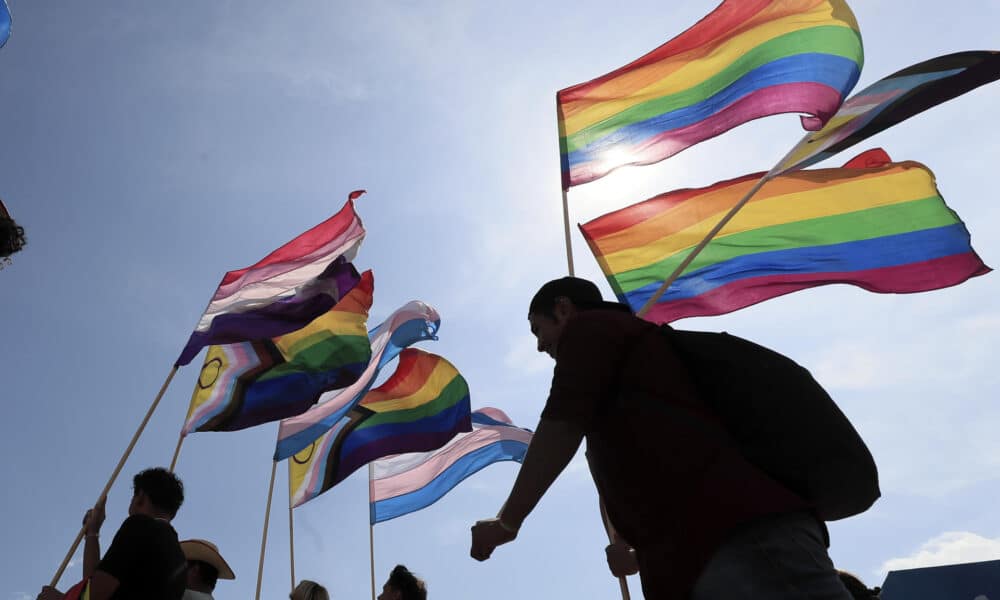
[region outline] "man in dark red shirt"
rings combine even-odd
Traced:
[[[496,518],[480,521],[472,528],[472,557],[485,561],[497,546],[512,541],[525,518],[575,454],[585,437],[590,469],[611,523],[635,553],[646,600],[724,598],[728,600],[782,598],[850,599],[826,553],[825,529],[807,502],[748,462],[740,453],[735,443],[698,395],[689,373],[654,325],[636,317],[624,305],[604,302],[597,287],[587,280],[569,277],[546,283],[531,301],[528,318],[539,349],[556,359],[551,390],[535,434],[508,500]]]

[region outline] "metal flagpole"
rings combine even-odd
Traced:
[[[269,517],[277,464],[277,461],[273,461],[266,507],[262,536],[261,546],[258,570],[256,592],[255,600],[260,600],[260,595],[262,579],[262,572],[264,561],[269,521]]]
[[[106,497],[147,424],[178,369],[178,365],[174,365],[133,436],[129,444],[120,459],[98,499]],[[85,529],[81,526],[80,530],[61,564],[50,583],[50,587],[55,587],[69,563],[70,559],[84,537]]]

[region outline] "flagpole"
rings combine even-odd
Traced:
[[[599,497],[599,511],[601,515],[602,521],[609,540],[609,544],[616,544],[615,535],[613,534],[614,528],[607,514],[603,499]],[[630,600],[630,594],[626,577],[624,576],[619,576],[618,578],[623,600]]]
[[[289,528],[290,569],[291,581],[291,589],[294,590],[296,584],[295,571],[294,548],[294,528],[291,485],[289,485],[289,501],[288,506]],[[291,477],[290,462],[289,465],[289,484],[291,484]]]
[[[808,143],[812,133],[807,133],[786,155],[753,186],[741,200],[737,203],[687,256],[655,293],[641,308],[635,315],[642,318],[662,296],[670,286],[681,274],[693,260],[708,244],[714,237],[761,188],[766,182],[781,174],[796,169],[795,165],[790,167],[785,164],[798,150],[802,146]]]
[[[262,579],[262,572],[264,561],[269,521],[269,517],[277,464],[277,461],[272,461],[272,470],[270,480],[263,527],[260,555],[258,569],[256,592],[255,600],[260,600],[260,595]]]
[[[178,459],[183,441],[185,437],[183,431],[179,436],[179,438],[171,461],[169,470],[173,473]]]
[[[766,182],[773,178],[772,171],[764,175],[743,197],[712,229],[685,258],[635,315],[642,318],[657,302],[672,284],[720,231]]]
[[[374,559],[373,525],[371,517],[370,515],[369,522],[370,559],[371,592],[372,594],[372,600],[376,600],[375,568]],[[371,516],[373,464],[369,461],[368,468],[369,507],[369,512]]]
[[[568,273],[572,278],[575,274],[572,252],[571,236],[568,207],[568,180],[565,180],[562,185],[562,199],[564,223],[564,232],[567,257]],[[563,142],[566,138],[565,126],[559,101],[558,93],[556,94],[557,126],[560,145],[561,176],[567,176],[562,172],[563,150]]]
[[[123,454],[117,464],[112,474],[98,499],[106,497],[147,424],[178,369],[178,365],[174,365],[144,417]],[[73,554],[84,537],[85,530],[82,526],[73,543],[50,583],[50,587],[55,587],[65,570]]]
[[[562,197],[564,224],[564,228],[566,249],[568,269],[568,273],[571,277],[575,275],[570,230],[570,225],[568,207],[568,192],[564,188],[562,191]]]

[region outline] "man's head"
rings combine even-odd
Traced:
[[[425,582],[418,578],[403,565],[397,565],[392,571],[388,580],[383,587],[382,593],[378,596],[377,600],[426,600],[427,594]]]
[[[0,257],[7,257],[21,250],[26,243],[25,233],[23,227],[19,226],[14,220],[0,215]]]
[[[589,280],[573,277],[565,277],[545,283],[536,293],[530,302],[528,316],[531,331],[538,339],[538,351],[547,353],[555,359],[559,340],[567,320],[581,310],[600,309],[629,310],[627,306],[617,303],[604,301],[597,286]]]
[[[329,594],[326,588],[316,582],[308,580],[302,580],[295,588],[290,595],[290,600],[329,600]]]
[[[209,593],[213,591],[218,579],[235,579],[235,575],[214,544],[206,540],[194,539],[180,542],[181,547],[188,564],[187,577],[187,589]]]
[[[129,508],[129,515],[142,514],[160,518],[173,519],[183,502],[184,496],[182,482],[172,473],[165,469],[157,467],[144,470],[137,474],[133,480],[133,496]]]

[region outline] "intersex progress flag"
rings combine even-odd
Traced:
[[[459,433],[471,430],[470,397],[468,385],[453,365],[442,357],[410,347],[401,353],[396,371],[385,383],[369,392],[342,422],[289,460],[291,506],[298,506],[331,488],[359,468],[378,458],[399,453],[429,451],[439,448]]]
[[[471,475],[491,464],[502,461],[522,462],[533,435],[531,431],[514,426],[508,416],[501,410],[494,408],[482,408],[472,412],[472,432],[458,434],[443,447],[429,452],[400,454],[375,461],[370,486],[370,518],[372,524],[389,520],[430,506]]]
[[[423,302],[411,301],[396,311],[384,322],[369,333],[371,344],[371,358],[364,371],[356,382],[343,390],[322,394],[319,403],[300,415],[282,420],[280,425],[274,460],[283,460],[309,447],[314,441],[339,423],[365,396],[371,388],[383,367],[393,360],[406,348],[415,343],[426,340],[437,340],[436,333],[440,326],[440,318],[436,310]]]
[[[966,51],[938,57],[913,65],[890,75],[849,98],[821,130],[806,136],[773,172],[780,173],[809,166],[826,159],[904,120],[983,85],[1000,79],[1000,51]]]
[[[371,271],[365,271],[358,284],[331,309],[296,331],[270,339],[209,347],[192,399],[182,436],[194,431],[232,431],[300,414],[317,402],[323,392],[348,386],[356,381],[366,367],[371,356],[366,324],[373,297],[373,279]]]
[[[254,265],[226,273],[175,365],[187,365],[204,346],[270,338],[296,330],[328,310],[357,283],[358,274],[351,263],[366,234],[353,202],[363,191],[351,192],[346,205],[335,215],[285,244]]]
[[[593,181],[624,165],[650,165],[751,120],[775,114],[795,112],[812,116],[802,124],[812,130],[820,128],[837,110],[857,81],[863,61],[862,42],[855,17],[843,0],[724,0],[715,10],[685,32],[624,67],[590,81],[559,91],[557,97],[563,189]]]
[[[680,318],[722,314],[801,289],[833,283],[846,283],[879,293],[911,293],[952,286],[989,271],[971,247],[969,233],[956,214],[943,202],[930,169],[916,162],[893,163],[882,150],[867,151],[840,169],[820,169],[787,174],[771,179],[717,235],[644,317],[653,322],[671,322]],[[619,299],[638,311],[665,279],[718,221],[763,175],[759,173],[697,189],[685,189],[666,193],[586,223],[580,229]]]

